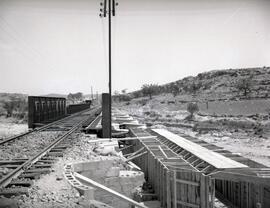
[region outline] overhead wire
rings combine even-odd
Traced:
[[[117,11],[116,14],[114,17],[113,19],[112,17],[113,22],[112,20],[112,61],[114,68],[113,66],[112,71],[116,69],[117,69],[116,57],[115,53],[116,55],[116,35],[115,37],[117,26]],[[115,72],[114,74],[116,74]],[[114,83],[113,81],[112,83]],[[112,78],[113,80],[113,77]]]
[[[40,59],[46,60],[42,54],[36,49],[30,46],[32,45],[28,43],[28,42],[24,40],[14,28],[1,16],[0,17],[0,21],[5,24],[9,31],[4,28],[3,25],[0,24],[0,26],[5,33],[16,42],[24,48],[22,50],[24,53],[25,49],[28,49],[28,53],[30,51],[35,58],[39,57],[38,60],[36,58],[35,61],[36,62],[44,67],[44,65],[47,65],[48,68],[55,71],[56,67],[51,65],[46,62],[42,62]],[[21,52],[18,52],[25,57],[29,57],[30,60],[33,61],[29,56],[29,54],[27,55]],[[17,51],[19,51],[18,48]]]
[[[107,35],[106,31],[107,33],[106,27],[107,29],[105,22],[106,19],[102,17],[101,18],[101,23],[102,23],[101,27],[103,28],[101,28],[102,32],[101,30],[102,34],[102,42],[103,46],[104,58],[105,60],[104,61],[106,70],[108,67],[108,52],[107,54],[108,48],[106,43],[107,43],[106,33]]]

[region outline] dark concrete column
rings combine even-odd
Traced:
[[[109,104],[110,98],[109,93],[103,93],[102,96],[102,137],[105,138],[110,138],[110,113]]]
[[[32,96],[28,96],[28,128],[34,128],[34,113],[35,107],[34,98]]]

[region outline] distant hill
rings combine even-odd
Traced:
[[[166,93],[172,93],[173,90],[177,89],[177,96],[184,96],[195,97],[199,99],[215,100],[220,99],[229,99],[262,98],[270,98],[270,67],[263,67],[261,68],[247,68],[237,69],[215,70],[201,73],[196,76],[192,76],[186,77],[177,81],[169,83],[164,85],[160,85],[157,94]],[[245,96],[243,89],[239,89],[239,83],[246,82],[244,81],[248,80],[248,92]],[[142,97],[142,89],[135,92],[129,93],[132,97]]]
[[[27,94],[15,93],[0,93],[0,102],[9,101],[9,100],[14,98],[15,99],[26,99],[28,95]]]
[[[42,95],[39,96],[50,97],[60,97],[67,98],[67,95],[63,94],[51,93],[50,94]]]

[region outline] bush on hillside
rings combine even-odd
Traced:
[[[145,106],[147,104],[148,100],[147,99],[144,99],[136,101],[136,104],[138,104],[142,106]]]
[[[187,106],[187,111],[191,114],[185,119],[193,119],[194,117],[194,113],[199,111],[199,108],[197,103],[189,103]]]
[[[9,101],[5,101],[3,104],[3,107],[6,111],[6,117],[12,117],[12,116],[16,117],[20,119],[22,119],[26,117],[28,105],[27,107],[27,101],[23,99],[13,98],[12,97]]]

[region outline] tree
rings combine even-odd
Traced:
[[[20,100],[15,98],[10,98],[10,100],[9,101],[5,101],[3,104],[3,108],[6,110],[7,114],[7,115],[5,116],[10,117],[12,116],[14,111],[20,107]]]
[[[171,83],[170,90],[174,97],[176,97],[180,92],[180,90],[177,84],[173,83],[172,85]]]
[[[69,93],[67,97],[68,100],[70,100],[74,103],[76,101],[82,101],[83,99],[83,93],[79,92],[75,93]]]
[[[127,90],[128,89],[125,89],[121,90],[122,95],[123,94],[126,94]]]
[[[159,88],[157,84],[144,84],[141,89],[144,96],[149,96],[150,99],[152,99],[152,95],[153,95],[157,93]]]
[[[139,89],[138,91],[135,91],[131,94],[135,97],[134,98],[142,97],[142,93]]]
[[[194,117],[194,113],[199,111],[199,107],[198,107],[197,103],[189,103],[187,107],[187,110],[190,114],[189,118],[192,119]]]
[[[252,77],[250,75],[250,77],[239,80],[240,81],[236,84],[236,88],[240,91],[243,91],[244,96],[248,96],[246,95],[251,92]]]
[[[116,96],[120,94],[119,93],[116,89],[114,92],[114,96],[115,94]]]
[[[197,82],[193,82],[190,86],[190,90],[189,88],[190,92],[190,93],[195,94],[196,94],[197,91],[202,87],[202,83],[201,82],[195,83]]]

